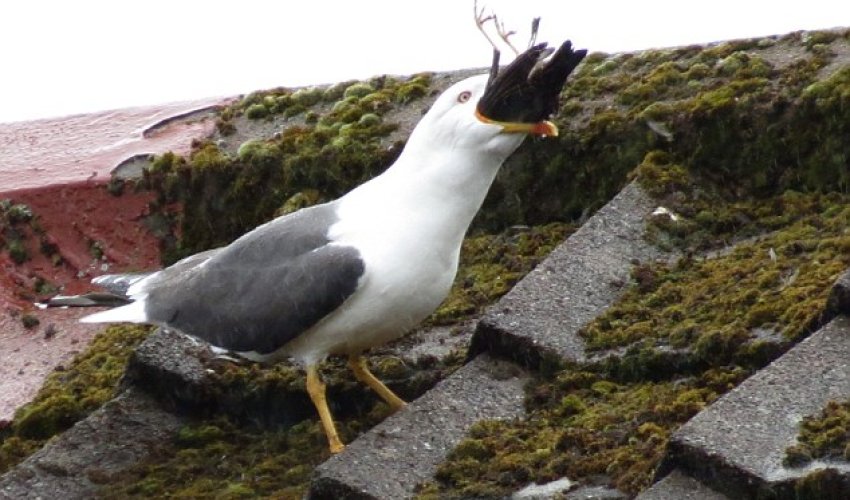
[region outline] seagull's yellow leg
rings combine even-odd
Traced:
[[[359,355],[351,355],[349,359],[348,363],[356,378],[370,387],[395,411],[397,411],[405,407],[406,403],[395,394],[369,371],[367,363],[367,359]]]
[[[319,375],[317,365],[307,366],[306,373],[306,385],[307,391],[311,399],[319,414],[322,425],[328,439],[330,451],[335,454],[342,451],[344,447],[338,436],[326,399],[326,387]]]

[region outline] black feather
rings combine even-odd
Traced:
[[[478,104],[478,112],[485,117],[496,121],[534,123],[548,118],[558,110],[558,98],[568,76],[586,56],[587,50],[573,50],[570,40],[562,44],[550,59],[541,63],[548,53],[547,44],[543,43],[533,46],[521,54],[492,80]]]

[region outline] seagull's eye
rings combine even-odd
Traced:
[[[463,91],[458,95],[457,100],[460,103],[465,103],[469,100],[471,96],[471,92],[469,91]]]

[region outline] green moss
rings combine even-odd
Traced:
[[[260,103],[256,103],[251,105],[246,108],[245,113],[246,117],[252,120],[266,118],[269,114],[269,109],[265,105]]]
[[[112,397],[131,352],[149,333],[150,327],[119,325],[108,328],[94,338],[86,350],[80,354],[66,367],[59,367],[47,379],[34,400],[18,410],[15,415],[11,425],[0,437],[0,473],[4,472],[38,448],[49,438],[65,430],[97,408]]]
[[[33,217],[32,210],[26,204],[15,204],[9,203],[7,199],[6,202],[1,208],[3,211],[3,218],[8,224],[12,225],[29,222]]]
[[[574,228],[561,222],[547,225],[534,227],[518,231],[509,230],[493,235],[481,235],[468,238],[464,241],[461,251],[461,262],[456,280],[447,299],[428,320],[428,324],[434,325],[454,323],[462,319],[467,318],[481,311],[483,307],[494,302],[508,291],[556,247]]]
[[[814,459],[825,460],[850,460],[850,401],[839,402],[830,400],[823,409],[816,415],[806,416],[801,422],[796,444],[789,447],[786,451],[785,464],[793,467],[804,466]]]
[[[13,262],[17,264],[22,264],[30,259],[30,253],[28,248],[27,241],[34,233],[43,233],[30,207],[25,204],[16,203],[8,199],[0,199],[0,251],[5,250]]]
[[[618,94],[618,98],[622,103],[627,104],[643,101],[650,101],[669,94],[674,88],[679,87],[688,77],[686,68],[675,62],[669,61],[660,64],[652,69],[645,77],[635,82]]]
[[[305,108],[309,108],[319,103],[322,99],[325,92],[321,88],[315,87],[298,89],[297,91],[291,94],[291,100],[294,104],[298,104]]]
[[[307,111],[304,117],[305,123],[310,124],[314,124],[318,122],[319,116],[315,111]]]
[[[355,83],[347,87],[343,93],[343,97],[346,98],[354,97],[355,98],[361,98],[371,93],[375,90],[370,83],[361,82],[363,83]]]
[[[39,319],[33,314],[26,313],[21,316],[21,320],[24,327],[28,329],[32,329],[40,323]]]
[[[846,104],[848,99],[850,99],[850,90],[847,89],[850,84],[850,67],[844,67],[832,73],[827,79],[810,84],[803,92],[802,97],[808,101],[813,102],[814,106],[820,109],[827,110]]]
[[[710,368],[695,376],[652,382],[643,381],[627,383],[618,382],[603,371],[588,371],[572,366],[547,375],[541,374],[527,389],[527,418],[514,421],[480,421],[470,429],[468,439],[461,442],[438,468],[435,480],[420,486],[418,498],[504,497],[531,482],[543,483],[566,476],[576,481],[605,482],[633,496],[651,482],[655,470],[664,453],[670,434],[699,411],[746,378],[751,372],[739,367]]]
[[[654,150],[648,152],[636,169],[635,173],[646,192],[656,198],[663,199],[668,196],[680,193],[691,187],[692,179],[687,170],[683,165],[673,162],[671,155],[662,151]]]
[[[288,107],[283,111],[283,116],[286,118],[290,118],[306,112],[307,108],[299,104],[295,104]]]
[[[796,341],[815,327],[825,308],[827,297],[835,280],[850,264],[845,248],[850,244],[844,229],[850,221],[850,211],[842,208],[849,200],[843,195],[803,195],[789,192],[775,199],[739,202],[730,206],[715,204],[713,209],[703,206],[694,223],[687,224],[689,243],[680,243],[690,249],[706,248],[710,235],[724,239],[770,230],[756,241],[741,243],[728,253],[711,259],[686,258],[673,265],[648,265],[636,269],[634,284],[619,302],[589,324],[581,333],[589,348],[599,350],[648,343],[688,349],[695,360],[715,364],[732,360],[744,363],[758,331],[774,332],[782,342]],[[726,221],[726,210],[736,215]]]
[[[288,430],[264,431],[241,427],[223,418],[191,424],[181,429],[173,443],[159,450],[156,456],[109,480],[99,494],[105,498],[124,498],[136,496],[174,497],[275,498],[301,499],[306,491],[313,468],[329,457],[326,439],[319,423],[312,420],[300,422]],[[378,405],[367,414],[360,416],[361,424],[373,425],[389,412],[384,405]],[[349,440],[360,431],[347,420],[337,420],[337,426],[343,438]]]
[[[578,69],[564,93],[568,103],[558,121],[564,140],[534,145],[538,168],[534,180],[512,173],[507,177],[518,192],[534,194],[530,198],[545,209],[517,207],[509,212],[499,207],[499,217],[518,223],[538,222],[543,220],[566,219],[578,216],[583,208],[597,203],[591,197],[619,189],[630,166],[639,164],[647,153],[659,147],[672,156],[672,162],[684,166],[711,182],[741,191],[772,197],[788,189],[845,190],[847,154],[840,138],[848,135],[847,105],[841,105],[846,85],[846,67],[824,78],[820,72],[834,56],[830,54],[807,54],[798,49],[799,40],[777,42],[800,54],[798,59],[778,68],[759,52],[758,40],[726,43],[704,49],[697,47],[590,59]],[[558,213],[545,204],[555,194],[546,192],[544,186],[557,186],[563,190]],[[485,209],[491,209],[511,199],[507,196],[496,201],[488,199]],[[665,133],[648,133],[660,127]],[[533,183],[538,179],[544,189]],[[501,194],[495,190],[492,199]]]
[[[340,100],[343,96],[346,89],[357,82],[353,80],[348,80],[350,81],[341,82],[334,84],[330,86],[325,89],[322,96],[324,101],[332,103]]]
[[[380,124],[381,120],[380,116],[374,113],[367,113],[362,115],[358,121],[358,124],[363,127],[369,127],[374,126]]]
[[[10,257],[16,264],[22,264],[30,259],[29,253],[24,242],[20,239],[11,239],[6,242],[6,247]]]
[[[803,500],[842,500],[846,498],[848,489],[850,485],[844,473],[831,468],[817,469],[804,477],[794,482],[794,494],[796,499]]]
[[[96,260],[101,260],[104,255],[104,250],[103,245],[100,241],[90,240],[89,243],[89,252],[92,258]]]
[[[321,201],[321,194],[316,189],[306,189],[297,193],[296,193],[286,200],[283,204],[274,214],[275,217],[285,215],[316,204]]]
[[[428,95],[429,90],[430,74],[421,74],[413,77],[412,79],[401,86],[396,94],[395,99],[397,103],[405,104],[422,97]]]
[[[618,384],[597,373],[568,369],[557,373],[550,379],[535,381],[528,389],[528,417],[520,421],[482,421],[473,426],[467,439],[461,442],[438,468],[435,481],[421,488],[419,498],[504,497],[531,482],[543,483],[566,476],[574,480],[610,477],[613,485],[632,495],[651,482],[654,469],[663,455],[670,433],[728,388],[744,378],[747,373],[736,370],[715,370],[697,378],[661,383]],[[719,378],[728,383],[717,384]]]
[[[769,77],[772,72],[772,67],[768,62],[761,58],[745,52],[735,52],[717,61],[714,70],[717,76],[735,77],[737,79],[746,79],[756,77]]]
[[[237,151],[237,156],[239,160],[248,163],[262,164],[279,162],[280,158],[280,152],[278,147],[275,143],[258,139],[251,139],[241,144]],[[209,144],[196,152],[193,156],[193,166],[196,168],[208,168],[209,164],[205,161],[199,164],[196,160],[201,152],[217,149]],[[226,164],[216,162],[215,165],[226,168]],[[218,158],[225,158],[223,155],[217,154]]]
[[[841,33],[837,31],[811,31],[805,33],[802,40],[807,49],[811,49],[819,45],[829,45],[835,40],[841,37]]]

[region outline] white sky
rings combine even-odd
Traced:
[[[0,2],[0,122],[5,122],[214,96],[228,96],[276,86],[295,86],[379,75],[488,66],[491,50],[472,24],[472,0],[390,1],[359,0],[355,1],[301,0],[297,1],[221,0],[72,1],[14,0]],[[555,45],[568,38],[591,51],[613,52],[671,46],[850,25],[850,4],[847,0],[767,1],[704,0],[700,2],[653,0],[608,1],[600,0],[479,0],[500,15],[508,27],[518,29],[517,45],[525,45],[531,17],[542,16],[539,40]]]

